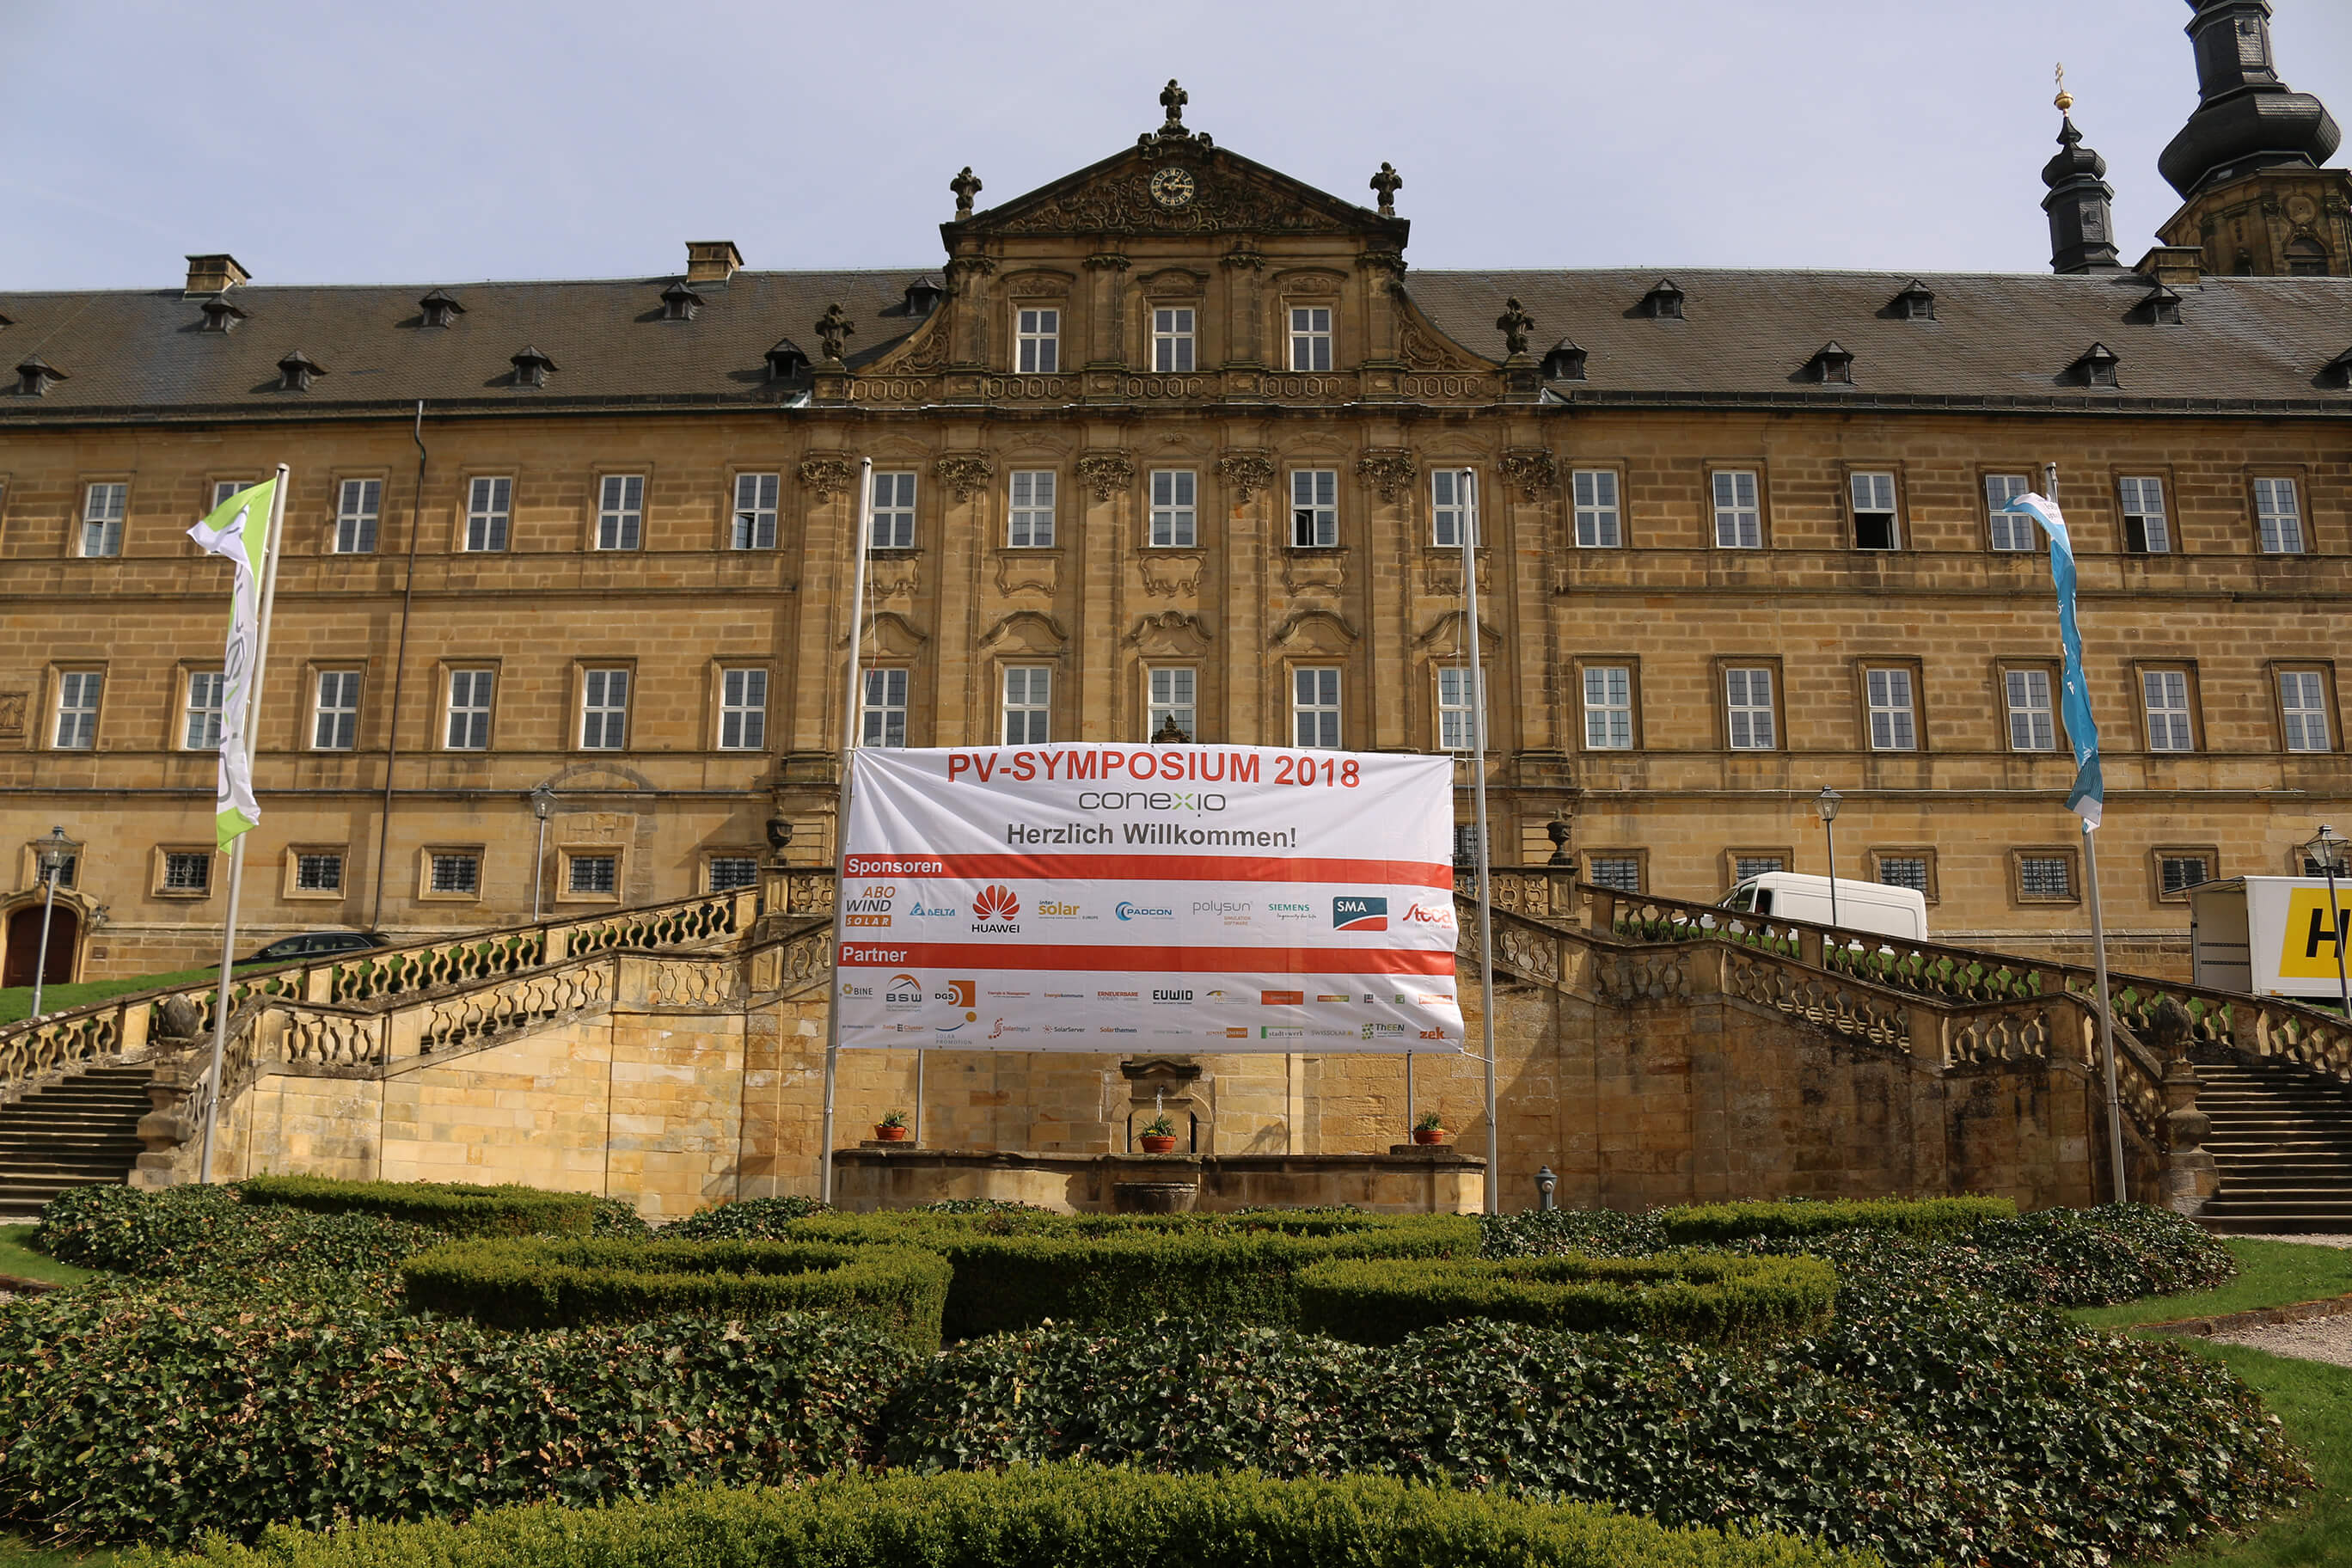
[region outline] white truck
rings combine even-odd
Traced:
[[[2245,877],[2204,883],[2187,889],[2191,914],[2193,984],[2330,1004],[2340,1004],[2339,950],[2352,929],[2352,881],[2337,881],[2331,912],[2328,882],[2316,878]]]
[[[1835,880],[1836,921],[1832,921],[1831,878],[1787,872],[1770,872],[1741,881],[1717,906],[1726,910],[1879,933],[1925,942],[1927,929],[1925,896],[1916,889],[1843,879]]]

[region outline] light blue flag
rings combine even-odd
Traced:
[[[2062,715],[2079,770],[2066,804],[2080,816],[2087,830],[2101,823],[2104,793],[2096,730],[2087,693],[2076,611],[2076,566],[2066,525],[2056,502],[2029,492],[2012,499],[2002,510],[2032,516],[2050,540],[2052,575],[2058,597],[2063,658]]]

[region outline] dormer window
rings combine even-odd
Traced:
[[[2095,342],[2069,367],[2069,373],[2083,385],[2092,388],[2115,388],[2118,386],[2117,372],[2118,357],[2102,343]]]
[[[673,283],[662,292],[663,319],[669,321],[692,321],[704,301],[702,296],[689,285],[681,280]]]
[[[1564,337],[1545,354],[1540,366],[1540,375],[1547,380],[1586,380],[1587,352],[1570,339]]]
[[[548,374],[558,368],[552,360],[533,347],[528,347],[509,358],[513,368],[513,380],[516,386],[544,387]]]
[[[789,380],[806,372],[810,364],[809,356],[788,338],[782,338],[765,353],[769,379],[772,381]]]
[[[453,326],[457,316],[465,313],[465,307],[453,296],[436,288],[418,301],[423,317],[423,325],[428,328],[448,328]]]
[[[1810,378],[1825,384],[1853,384],[1853,354],[1834,341],[1824,344],[1807,363],[1805,370]]]
[[[904,294],[905,311],[908,316],[919,319],[926,318],[935,310],[947,294],[942,283],[933,275],[926,274],[915,279],[907,285]]]
[[[201,330],[208,332],[226,333],[232,331],[238,322],[246,319],[248,314],[229,301],[225,296],[216,296],[204,301],[200,307],[204,318]]]
[[[325,374],[324,369],[297,348],[277,362],[280,375],[279,390],[307,392],[317,376]]]
[[[2181,296],[2164,283],[2158,282],[2134,307],[2127,318],[2151,324],[2181,324]]]
[[[2320,378],[2324,384],[2339,390],[2352,389],[2352,348],[2348,348],[2323,367]]]
[[[17,390],[20,395],[44,396],[50,385],[68,378],[65,373],[34,355],[16,367],[18,378]]]
[[[1898,320],[1931,321],[1936,319],[1935,292],[1916,278],[1890,301],[1890,310]]]
[[[1685,293],[1668,278],[1654,285],[1643,299],[1639,308],[1643,315],[1658,320],[1685,320]]]

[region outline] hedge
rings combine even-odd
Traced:
[[[411,1308],[463,1314],[493,1327],[533,1329],[635,1321],[682,1311],[715,1317],[786,1311],[822,1312],[867,1328],[927,1356],[938,1351],[950,1268],[938,1254],[910,1247],[854,1247],[836,1244],[548,1238],[501,1238],[450,1242],[412,1257],[400,1268]]]
[[[437,1241],[436,1233],[406,1222],[362,1214],[322,1215],[288,1206],[247,1205],[229,1187],[192,1184],[152,1193],[125,1186],[96,1185],[68,1190],[47,1205],[33,1242],[58,1260],[96,1269],[260,1296],[388,1294],[391,1270],[402,1258]]]
[[[684,1489],[656,1500],[574,1511],[543,1507],[499,1510],[465,1524],[368,1525],[330,1535],[277,1531],[250,1549],[219,1542],[172,1563],[233,1568],[514,1568],[589,1561],[608,1568],[760,1568],[822,1563],[831,1568],[1101,1568],[1160,1562],[1205,1568],[1414,1568],[1435,1563],[1453,1568],[1870,1568],[1866,1559],[1782,1536],[1675,1529],[1590,1507],[1548,1505],[1439,1490],[1377,1477],[1286,1483],[1250,1474],[1161,1478],[1073,1465],[982,1476],[824,1479],[797,1489]]]
[[[1656,1215],[1665,1242],[1678,1246],[1717,1244],[1749,1237],[1801,1238],[1853,1230],[1890,1231],[1925,1240],[1949,1237],[1991,1220],[2016,1217],[2015,1201],[2003,1197],[1947,1197],[1918,1200],[1785,1200],[1710,1204],[1667,1208]]]
[[[1450,1321],[1478,1318],[1580,1331],[1631,1331],[1696,1342],[1749,1344],[1818,1331],[1831,1317],[1838,1282],[1831,1266],[1812,1258],[1749,1258],[1716,1254],[1669,1254],[1637,1259],[1600,1259],[1574,1257],[1517,1259],[1334,1260],[1311,1266],[1297,1276],[1301,1326],[1361,1343],[1393,1344],[1414,1332]]]
[[[271,1521],[326,1527],[345,1520],[457,1517],[500,1505],[543,1500],[579,1506],[652,1494],[691,1481],[741,1486],[873,1463],[882,1411],[919,1362],[901,1345],[827,1317],[670,1318],[636,1325],[536,1334],[496,1332],[460,1319],[407,1318],[337,1300],[274,1307],[184,1294],[178,1298],[71,1289],[0,1310],[0,1514],[18,1528],[81,1541],[183,1542],[210,1529],[248,1538]]]
[[[323,1214],[353,1213],[369,1214],[420,1225],[452,1237],[514,1237],[539,1234],[589,1235],[595,1220],[598,1197],[593,1194],[550,1191],[515,1184],[486,1185],[415,1182],[346,1181],[310,1176],[264,1174],[235,1184],[239,1195],[248,1204],[289,1205]]]
[[[829,1205],[800,1195],[735,1200],[705,1209],[663,1226],[658,1233],[665,1239],[689,1240],[782,1240],[787,1225],[813,1215],[835,1212]]]

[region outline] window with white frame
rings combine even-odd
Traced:
[[[2326,711],[2325,683],[2320,671],[2282,671],[2277,678],[2286,751],[2294,752],[2330,752],[2330,728]]]
[[[1580,469],[1572,471],[1571,479],[1577,545],[1585,548],[1617,548],[1622,542],[1618,475],[1614,469]]]
[[[2295,481],[2292,479],[2266,478],[2253,481],[2261,552],[2267,553],[2300,553],[2304,549],[2304,537]]]
[[[209,892],[213,856],[209,851],[190,850],[186,851],[167,851],[163,854],[162,889],[167,893],[203,894]]]
[[[347,751],[354,748],[362,673],[355,670],[326,670],[316,673],[312,749],[323,751]]]
[[[2007,669],[2003,674],[2010,750],[2020,752],[2045,752],[2056,750],[2056,732],[2053,710],[2051,676],[2046,669]]]
[[[1867,668],[1864,673],[1870,731],[1870,748],[1875,751],[1912,751],[1917,749],[1914,708],[1913,672],[1907,668]]]
[[[2029,514],[2003,510],[2015,498],[2031,492],[2032,483],[2029,476],[2021,474],[1987,474],[1984,479],[1991,546],[1995,552],[2032,552],[2039,547],[2039,525]]]
[[[1718,548],[1761,548],[1758,476],[1754,470],[1717,470],[1712,476],[1716,541]]]
[[[58,676],[54,742],[55,750],[92,750],[95,746],[95,731],[105,677],[101,671],[67,671]]]
[[[496,672],[489,669],[460,669],[450,672],[445,730],[445,749],[456,751],[481,751],[488,748]]]
[[[566,854],[567,889],[571,894],[606,896],[617,893],[618,856],[609,853],[574,852]]]
[[[1770,750],[1776,748],[1776,728],[1773,698],[1773,672],[1769,667],[1758,668],[1728,668],[1724,670],[1727,738],[1730,750]]]
[[[607,551],[635,550],[640,546],[644,490],[644,478],[639,475],[605,475],[601,481],[596,549]]]
[[[1053,374],[1058,370],[1059,310],[1043,308],[1023,308],[1016,311],[1016,371],[1021,374]]]
[[[293,888],[296,892],[331,893],[343,890],[343,856],[340,852],[320,851],[299,851],[295,856]]]
[[[214,482],[212,493],[211,510],[216,510],[236,495],[257,485],[262,481],[250,479],[220,479]]]
[[[730,541],[731,548],[738,550],[766,550],[775,548],[780,476],[775,473],[743,473],[736,476],[735,499]]]
[[[1617,891],[1637,894],[1641,891],[1641,861],[1639,857],[1592,853],[1587,857],[1587,879],[1596,885]]]
[[[1289,310],[1289,367],[1292,372],[1328,372],[1332,367],[1332,310],[1328,307],[1294,307]]]
[[[2142,671],[2143,700],[2150,751],[2188,752],[2194,749],[2188,676],[2185,670],[2155,669]]]
[[[375,551],[379,519],[383,480],[354,479],[342,480],[339,490],[334,553],[367,553]]]
[[[869,668],[864,672],[864,696],[861,722],[861,744],[867,747],[898,749],[907,746],[909,687],[909,672],[902,668]]]
[[[434,894],[462,897],[478,895],[480,858],[478,854],[468,851],[436,851],[429,854],[427,891]]]
[[[1188,374],[1195,369],[1195,311],[1189,307],[1160,307],[1153,310],[1153,369],[1159,374]]]
[[[2118,479],[2118,493],[2125,531],[2125,550],[2133,553],[2168,553],[2170,543],[2164,505],[2162,479],[2156,477],[2125,477]]]
[[[87,489],[79,553],[85,558],[115,557],[121,553],[127,502],[128,483],[92,483]]]
[[[1588,750],[1631,750],[1633,744],[1633,705],[1630,667],[1586,666],[1582,672],[1585,742]]]
[[[764,749],[768,671],[759,668],[739,668],[721,670],[719,747],[723,750],[757,751]]]
[[[217,671],[196,671],[188,673],[184,710],[183,749],[193,751],[217,751],[221,745],[226,683],[225,673]]]
[[[716,893],[754,886],[758,879],[758,862],[755,858],[748,856],[713,855],[706,861],[708,890]]]
[[[877,549],[910,549],[914,547],[917,475],[914,471],[876,471],[873,476],[872,547]]]
[[[1050,740],[1051,667],[1008,667],[1003,671],[1003,743],[1008,745],[1041,744]]]
[[[1298,548],[1326,548],[1337,546],[1337,499],[1338,469],[1297,469],[1291,472],[1293,521],[1292,546]]]
[[[1162,667],[1148,670],[1148,685],[1146,740],[1160,733],[1171,721],[1188,742],[1199,740],[1197,719],[1197,670],[1188,667]]]
[[[508,477],[476,477],[469,481],[465,550],[471,552],[503,552],[508,548],[511,501],[512,479]]]
[[[1294,743],[1300,748],[1338,749],[1340,743],[1340,670],[1336,668],[1294,668],[1292,700]]]
[[[1017,548],[1047,548],[1055,543],[1055,472],[1051,469],[1018,469],[1011,472],[1008,545]]]
[[[1432,546],[1445,548],[1461,548],[1470,525],[1468,488],[1459,468],[1441,468],[1432,470]]]
[[[631,671],[625,668],[590,668],[583,671],[580,750],[625,750]]]
[[[1438,666],[1436,710],[1439,749],[1448,751],[1471,751],[1479,738],[1473,731],[1478,718],[1478,705],[1469,666]]]
[[[1178,469],[1152,470],[1150,476],[1150,542],[1154,547],[1191,548],[1197,541],[1197,479],[1194,470]]]
[[[1855,471],[1849,476],[1855,549],[1887,552],[1898,548],[1899,533],[1897,525],[1895,474],[1882,471]]]

